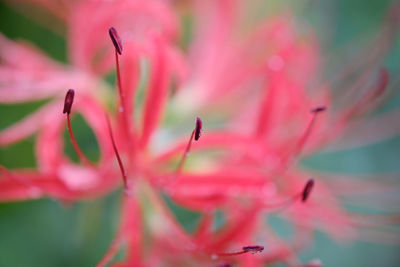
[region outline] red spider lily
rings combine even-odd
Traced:
[[[105,117],[99,115],[105,112],[104,104],[98,101],[100,93],[93,89],[100,83],[95,75],[99,71],[86,64],[91,61],[90,54],[84,53],[85,59],[80,58],[80,45],[71,45],[72,67],[77,76],[87,77],[77,84],[81,86],[76,98],[74,90],[69,90],[65,98],[63,113],[66,113],[68,129],[73,146],[81,161],[82,165],[72,163],[64,154],[61,133],[65,126],[65,120],[61,116],[61,101],[56,98],[40,110],[2,132],[1,140],[3,145],[9,144],[38,131],[37,154],[39,171],[9,171],[2,167],[1,196],[2,200],[17,200],[49,196],[69,201],[101,195],[114,189],[119,181],[113,162],[113,149],[116,154],[121,168],[127,193],[123,201],[124,213],[134,214],[135,220],[122,218],[121,231],[124,237],[130,237],[125,243],[133,247],[132,251],[140,251],[141,225],[146,219],[140,213],[138,199],[131,196],[139,186],[148,187],[140,184],[143,176],[150,180],[155,175],[148,152],[148,144],[157,125],[166,100],[169,82],[174,71],[178,70],[178,78],[182,76],[178,53],[169,46],[169,34],[156,31],[152,27],[141,32],[136,32],[135,39],[131,40],[127,37],[124,47],[124,56],[121,61],[123,67],[120,72],[118,55],[122,52],[120,41],[115,29],[110,29],[110,35],[116,48],[117,79],[120,99],[116,124],[116,137],[113,136],[110,123]],[[31,49],[16,45],[3,38],[4,68],[11,78],[5,80],[3,94],[9,96],[3,101],[12,102],[57,96],[57,89],[72,81],[66,78],[71,78],[70,71],[64,66],[57,67],[59,72],[51,73],[54,67]],[[156,229],[154,239],[163,247],[163,243],[172,250],[194,251],[189,246],[194,243],[177,224],[157,195],[152,193],[153,189],[147,189],[154,210],[152,217],[157,215],[165,225]],[[142,127],[138,128],[127,119],[133,115],[132,103],[124,101],[133,97],[137,79],[136,74],[139,56],[147,56],[152,64],[153,72],[145,102]],[[71,109],[81,113],[96,135],[101,151],[100,162],[94,163],[89,161],[75,139],[70,121]],[[82,3],[73,15],[87,14],[79,9],[94,8],[91,13],[99,13],[97,21],[93,26],[100,27],[102,19],[108,24],[111,20],[118,25],[115,14],[105,6],[94,7],[92,3]],[[168,18],[158,4],[143,4],[127,2],[120,7],[125,13],[130,9],[143,11],[147,8],[150,14],[162,12],[163,17]],[[184,154],[176,170],[172,172],[172,179],[180,173],[191,145],[192,139],[200,140],[202,121],[197,117],[196,125]],[[47,77],[33,72],[36,64],[44,64],[43,70],[51,76],[59,77],[60,82],[53,84],[51,91],[43,90],[41,82]],[[38,87],[36,92],[24,94],[25,88],[19,85],[25,83],[16,77],[31,77],[36,77],[28,82]],[[23,52],[31,58],[32,68],[26,68],[21,64]],[[89,50],[92,54],[100,44],[93,35],[87,45],[96,45]],[[79,33],[85,37],[98,33],[89,26],[90,32],[86,34],[79,23]],[[119,152],[123,153],[129,172],[129,182]],[[171,243],[170,236],[173,232],[181,241],[179,245]],[[210,256],[210,251],[200,249],[200,257]],[[141,261],[136,252],[129,255],[128,263],[135,254],[135,261]],[[72,19],[72,24],[79,20],[85,19],[85,25],[90,25],[85,17]],[[103,71],[107,58],[102,62],[98,62],[95,66],[101,66]],[[82,42],[82,37],[70,38]],[[118,236],[114,244],[120,244]],[[9,90],[13,85],[16,90]],[[11,51],[15,49],[15,53],[7,53]]]
[[[127,44],[130,48],[123,59],[123,78],[122,83],[126,89],[125,93],[127,98],[132,98],[137,81],[136,75],[140,57],[146,56],[154,65],[168,61],[177,63],[168,64],[168,70],[160,69],[153,79],[151,92],[158,97],[153,106],[160,110],[153,112],[146,111],[148,117],[143,125],[147,132],[142,139],[149,138],[160,116],[165,98],[167,81],[177,68],[182,68],[177,50],[167,43],[178,35],[175,18],[167,6],[156,2],[143,3],[139,1],[121,1],[111,9],[108,3],[98,4],[90,1],[74,2],[70,6],[74,11],[66,20],[69,32],[69,53],[71,60],[71,66],[64,66],[49,59],[38,51],[27,45],[14,43],[2,37],[0,41],[2,65],[1,69],[0,94],[2,103],[11,103],[42,99],[53,97],[52,101],[19,122],[7,128],[0,133],[0,145],[9,145],[38,132],[38,142],[36,148],[39,172],[29,172],[33,175],[56,183],[75,193],[46,192],[41,193],[66,198],[87,197],[105,193],[112,189],[118,181],[107,163],[113,157],[112,146],[107,132],[107,124],[104,117],[97,115],[104,113],[105,104],[101,97],[108,93],[103,89],[108,87],[97,74],[103,73],[113,65],[112,53],[104,53],[103,49],[110,51],[109,41],[103,37],[111,24],[118,26],[123,35],[133,36]],[[97,171],[71,163],[62,153],[63,147],[60,134],[64,128],[64,120],[58,112],[66,88],[71,87],[72,79],[74,88],[78,88],[79,97],[74,104],[75,110],[79,111],[95,133],[101,153]],[[3,191],[4,199],[24,199],[23,195],[12,194],[12,184],[17,185],[16,180],[10,179],[10,191]],[[136,16],[141,22],[131,21],[127,24],[126,16],[131,17],[135,12],[141,15]],[[44,2],[45,6],[54,12],[57,5]],[[132,103],[126,103],[126,112],[132,114]],[[93,21],[87,19],[88,9],[92,15]],[[107,56],[99,61],[99,54]],[[164,76],[164,81],[159,81],[159,76]],[[14,174],[23,177],[26,173]],[[129,139],[126,135],[118,139]],[[31,198],[28,193],[25,198]],[[155,99],[150,95],[148,99]],[[80,190],[82,194],[75,194]]]
[[[361,88],[367,90],[351,105],[344,105],[334,111],[335,100],[327,90],[332,84],[322,86],[322,91],[312,94],[307,89],[319,65],[319,53],[316,38],[311,35],[305,43],[300,41],[288,15],[264,23],[249,37],[236,43],[234,30],[240,8],[232,1],[211,2],[199,1],[195,9],[200,33],[195,39],[188,70],[182,55],[174,44],[178,34],[177,20],[168,5],[154,1],[121,1],[117,3],[102,3],[83,1],[70,4],[73,11],[66,18],[71,66],[64,66],[51,61],[31,48],[13,43],[4,38],[0,40],[2,63],[1,100],[8,103],[53,97],[52,101],[37,112],[0,133],[0,144],[6,146],[38,131],[37,148],[38,171],[11,171],[1,168],[0,197],[4,200],[17,200],[48,196],[70,201],[102,195],[113,190],[123,181],[124,187],[120,225],[116,237],[98,266],[107,265],[124,245],[127,249],[126,258],[115,266],[155,266],[168,263],[174,266],[188,265],[193,261],[212,266],[229,266],[231,261],[246,266],[257,266],[278,261],[291,265],[300,265],[295,253],[311,242],[314,229],[322,229],[336,238],[350,238],[356,235],[355,227],[367,222],[373,228],[380,222],[391,224],[398,222],[394,216],[378,216],[372,220],[364,220],[342,209],[337,195],[345,192],[331,189],[331,185],[342,186],[338,181],[330,183],[297,166],[297,159],[335,140],[353,119],[371,109],[385,94],[389,78],[386,70],[382,69],[375,75],[376,59],[386,51],[377,51],[368,58],[372,67],[351,86],[349,93],[358,94]],[[180,87],[175,102],[179,108],[183,101],[196,100],[196,106],[212,110],[219,105],[226,107],[229,131],[209,131],[201,136],[202,122],[197,118],[188,142],[186,137],[166,151],[153,153],[151,146],[168,98],[168,90],[175,77]],[[99,163],[89,162],[74,137],[69,118],[76,112],[81,113],[96,135],[101,153]],[[203,217],[193,236],[184,231],[159,195],[161,191],[181,205],[203,213]],[[141,124],[131,120],[137,110],[132,100],[137,94],[140,58],[146,58],[151,64],[151,74],[144,102]],[[104,97],[108,92],[100,77],[111,70],[115,59],[118,93],[117,114],[108,118]],[[263,219],[264,214],[279,214],[291,222],[296,232],[291,242],[283,241]],[[209,161],[204,169],[183,169],[189,150],[203,151],[218,148],[224,154]],[[65,116],[74,148],[82,164],[74,164],[64,155],[61,134],[65,126]],[[216,209],[223,209],[227,219],[223,227],[217,231],[212,228]],[[46,2],[45,7],[62,17],[61,2]],[[61,112],[65,90],[73,86],[76,91],[67,92],[64,103],[64,116]],[[171,172],[171,161],[177,157],[181,159]],[[342,76],[348,75],[358,66],[349,66]],[[350,186],[370,188],[369,184],[361,183]],[[379,41],[389,43],[387,32]],[[260,240],[269,246],[250,245]],[[317,260],[304,266],[321,266]],[[119,173],[114,156],[120,169]]]

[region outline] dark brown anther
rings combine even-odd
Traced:
[[[326,106],[321,105],[316,107],[312,109],[311,108],[311,113],[317,113],[325,111],[327,108]]]
[[[123,54],[122,53],[122,50],[123,48],[121,40],[115,28],[114,27],[110,27],[109,30],[109,34],[115,48],[119,55]]]
[[[264,247],[262,246],[257,245],[253,246],[246,246],[241,249],[245,252],[249,252],[253,254],[256,253],[262,252],[264,249]]]
[[[231,267],[232,266],[231,263],[227,262],[221,262],[215,267]]]
[[[302,193],[302,202],[305,202],[308,198],[311,192],[314,185],[314,181],[315,180],[311,179],[309,180],[308,180],[304,189]]]
[[[69,89],[66,94],[64,103],[63,114],[67,113],[69,115],[71,112],[71,110],[74,98],[74,91],[73,89]]]
[[[202,127],[202,122],[200,118],[198,117],[196,117],[195,135],[194,137],[195,141],[198,141],[201,135]]]

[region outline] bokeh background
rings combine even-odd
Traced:
[[[50,199],[45,199],[15,203],[0,203],[0,266],[94,266],[107,249],[117,227],[119,210],[119,190],[103,198],[74,204],[63,203]],[[289,7],[295,9],[297,16],[303,16],[316,30],[325,52],[334,53],[347,43],[356,43],[375,33],[391,1],[385,0],[332,0],[310,1],[300,0],[298,1],[265,1],[267,13]],[[400,173],[400,136],[378,143],[355,149],[348,149],[337,152],[322,152],[304,160],[301,164],[320,170],[338,173],[363,174],[386,173]],[[300,258],[305,261],[320,257],[325,266],[400,266],[400,246],[390,246],[361,242],[338,244],[322,233],[316,233],[314,246],[301,253]],[[52,22],[44,20],[40,23],[34,17],[41,14],[18,3],[0,1],[0,32],[9,38],[28,40],[59,61],[66,62],[66,42],[62,35],[50,30],[41,24]],[[8,168],[36,167],[33,149],[35,136],[14,145],[0,148],[0,163]],[[0,128],[2,129],[41,106],[43,101],[20,105],[0,105]],[[73,121],[73,127],[76,131],[77,138],[90,159],[96,159],[98,152],[93,134],[78,115]],[[186,230],[192,230],[200,218],[199,214],[181,208],[170,202],[170,207]],[[400,38],[397,38],[395,46],[385,63],[392,75],[400,72]],[[400,107],[400,88],[395,88],[397,93],[377,113]],[[270,218],[271,222],[283,236],[291,232],[290,226],[276,218]],[[184,46],[190,34],[190,18],[183,17],[181,23],[185,31],[182,40]],[[66,153],[76,159],[72,148],[66,145]]]

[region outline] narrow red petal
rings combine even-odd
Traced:
[[[160,40],[156,45],[156,49],[154,57],[152,59],[152,76],[146,98],[143,116],[143,126],[141,140],[141,145],[142,147],[146,146],[149,141],[151,136],[159,121],[166,101],[168,89],[169,79],[169,73],[167,65],[165,61],[164,46]]]

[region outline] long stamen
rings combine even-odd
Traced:
[[[125,235],[124,231],[122,230],[124,223],[122,222],[120,227],[122,228],[119,231],[111,244],[110,248],[101,260],[96,266],[97,267],[102,267],[107,265],[115,256],[118,253],[122,246],[124,241]],[[109,134],[112,144],[118,163],[123,179],[123,181],[125,189],[125,193],[124,197],[130,198],[130,195],[128,192],[129,187],[128,186],[127,175],[118,150],[115,141],[112,129],[110,120],[108,114],[105,114],[108,128]]]
[[[255,245],[253,246],[247,246],[243,247],[241,251],[234,252],[220,253],[216,253],[215,255],[222,257],[230,256],[234,256],[243,254],[247,253],[251,253],[253,254],[262,252],[264,249],[264,247],[263,246]]]
[[[63,112],[65,114],[66,112],[67,116],[67,121],[69,136],[74,149],[80,160],[82,162],[89,165],[93,165],[92,164],[86,157],[79,146],[76,140],[72,130],[71,123],[70,115],[74,98],[75,93],[73,89],[69,89],[65,97]]]
[[[195,142],[196,141],[198,141],[201,135],[202,127],[202,122],[200,118],[198,117],[196,117],[195,126],[195,128],[192,132],[189,140],[183,155],[179,163],[175,173],[179,175],[185,162],[188,154],[189,154],[191,146],[194,137]]]
[[[305,185],[302,191],[301,192],[294,195],[285,200],[281,201],[278,203],[265,203],[265,208],[266,208],[273,213],[277,213],[281,212],[287,208],[288,208],[297,201],[301,199],[301,202],[305,203],[309,197],[311,193],[315,183],[314,179],[310,178]]]
[[[295,156],[299,155],[302,150],[312,131],[317,118],[318,114],[326,110],[327,108],[324,106],[316,106],[318,107],[314,108],[310,111],[312,114],[312,118],[307,127],[305,131],[301,137],[295,149],[294,154]]]
[[[113,148],[120,168],[123,179],[125,189],[128,189],[127,176],[126,172],[124,167],[119,153],[117,148],[113,134],[111,124],[108,116],[106,113],[106,117],[108,129],[111,141],[112,141]]]
[[[124,91],[122,87],[122,84],[120,72],[119,55],[122,55],[122,50],[123,48],[121,40],[115,28],[114,27],[110,27],[109,32],[110,37],[115,48],[115,60],[117,76],[117,80],[118,88],[120,99],[121,106],[119,110],[121,112],[123,121],[124,129],[127,138],[131,137],[130,136],[127,114],[126,113],[125,95]]]

